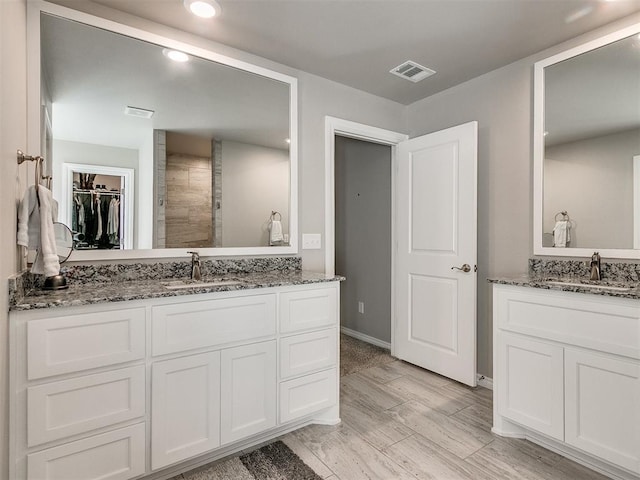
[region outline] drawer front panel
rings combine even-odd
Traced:
[[[280,293],[280,331],[285,333],[305,330],[327,326],[332,326],[337,324],[337,293],[335,288],[328,288],[324,289],[304,290]]]
[[[332,406],[336,404],[338,400],[337,395],[337,376],[336,369],[332,369],[298,378],[280,383],[280,422],[283,423],[297,419]]]
[[[284,338],[280,340],[280,375],[282,379],[304,374],[334,366],[336,362],[337,341],[336,334],[336,329],[330,329],[321,331],[297,335],[290,337]]]
[[[152,307],[152,352],[154,356],[185,351],[239,341],[275,335],[276,331],[276,296],[271,294],[169,305]]]
[[[38,452],[27,456],[28,480],[67,480],[72,479],[95,480],[126,480],[141,475],[145,473],[145,428],[143,423],[136,425]]]
[[[71,379],[28,388],[27,393],[28,445],[32,446],[76,434],[88,432],[94,429],[143,416],[145,411],[145,366],[139,366]]]
[[[537,292],[532,288],[502,288],[496,290],[497,306],[497,316],[500,328],[520,333],[537,336],[635,358],[640,358],[640,307],[617,299],[602,298],[595,295],[545,291]]]
[[[132,361],[143,358],[145,354],[145,308],[135,308],[73,315],[62,317],[30,321],[27,326],[28,372],[29,380]]]

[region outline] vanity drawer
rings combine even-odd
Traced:
[[[55,375],[80,371],[142,359],[145,354],[145,308],[102,311],[29,321],[27,325],[28,379],[31,380]]]
[[[336,362],[337,341],[335,328],[316,332],[301,334],[280,339],[280,374],[282,379],[288,378],[334,366]]]
[[[152,308],[152,355],[156,356],[229,343],[275,335],[276,331],[276,298],[274,294],[249,296],[157,306]]]
[[[72,479],[95,480],[126,480],[141,475],[145,473],[145,426],[143,422],[132,426],[63,445],[27,455],[28,480],[53,480]]]
[[[501,286],[495,289],[494,300],[499,328],[506,330],[549,339],[634,358],[640,358],[640,302],[612,297],[602,297],[597,295],[554,291],[523,287]]]
[[[32,446],[73,435],[88,432],[94,429],[143,416],[145,412],[145,365],[139,366],[49,383],[28,388],[27,395],[28,445]]]
[[[280,422],[283,423],[294,420],[335,405],[338,400],[337,393],[337,377],[336,368],[324,371],[280,383]]]
[[[322,289],[310,289],[286,292],[280,294],[280,331],[284,333],[289,332],[301,331],[316,328],[336,325],[338,316],[337,311],[337,290],[334,288],[326,288]]]

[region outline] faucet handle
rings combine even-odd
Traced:
[[[199,252],[193,251],[186,252],[192,255],[192,260],[194,261],[198,261],[200,259],[199,256]]]

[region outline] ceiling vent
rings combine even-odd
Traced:
[[[436,73],[434,70],[427,68],[412,61],[407,61],[389,71],[391,73],[400,77],[411,81],[415,83],[424,79]]]
[[[154,111],[137,107],[127,106],[125,109],[125,114],[131,116],[148,119],[152,118]]]

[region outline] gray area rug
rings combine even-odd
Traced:
[[[340,351],[340,375],[343,376],[369,368],[389,363],[396,359],[390,355],[389,350],[364,342],[353,337],[341,334]]]
[[[318,475],[282,442],[278,441],[246,454],[222,461],[200,470],[183,474],[184,480],[322,480],[322,477]]]

